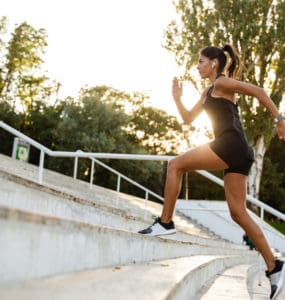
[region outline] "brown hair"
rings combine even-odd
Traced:
[[[210,59],[217,59],[219,63],[218,70],[218,74],[221,74],[224,70],[227,64],[227,57],[225,53],[226,52],[228,53],[231,60],[230,64],[227,67],[226,71],[228,76],[232,78],[236,78],[238,75],[240,69],[241,61],[236,51],[232,46],[227,44],[222,48],[211,46],[206,47],[202,49],[201,48],[200,54]]]

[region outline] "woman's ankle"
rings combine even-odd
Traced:
[[[276,265],[276,260],[274,259],[275,260],[267,264],[267,269],[269,273],[273,271]]]
[[[160,218],[160,222],[165,224],[169,224],[172,220],[172,218],[171,217],[167,217],[161,216]]]

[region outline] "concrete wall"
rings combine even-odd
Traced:
[[[238,225],[231,219],[226,201],[217,201],[195,200],[185,201],[187,200],[178,200],[177,202],[176,209],[204,226],[222,238],[235,243],[241,244],[243,240],[243,236],[244,232],[239,225]],[[285,236],[266,223],[261,221],[257,216],[250,212],[251,217],[254,219],[257,224],[261,225],[265,235],[268,240],[271,247],[278,250],[282,253],[285,253]]]

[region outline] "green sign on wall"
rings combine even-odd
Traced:
[[[18,160],[28,162],[29,158],[30,145],[27,143],[17,138],[14,139],[13,152],[13,158],[17,159]]]

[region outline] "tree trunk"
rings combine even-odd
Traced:
[[[251,168],[250,175],[249,173],[248,180],[248,193],[252,196],[258,199],[259,197],[260,184],[263,166],[263,161],[266,150],[265,142],[264,140],[264,136],[260,136],[252,145],[254,153],[255,159],[255,160]]]

